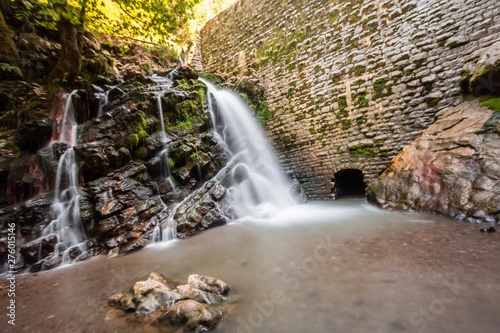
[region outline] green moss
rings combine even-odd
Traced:
[[[144,160],[147,158],[148,154],[148,149],[143,146],[140,147],[134,150],[133,155],[133,157],[137,159]]]
[[[257,111],[257,119],[262,125],[266,125],[268,121],[272,118],[272,114],[269,109],[268,103],[264,101],[265,102],[261,102]]]
[[[440,97],[438,97],[432,98],[429,97],[425,99],[426,102],[429,107],[433,107],[437,105],[442,98]]]
[[[125,140],[125,147],[129,149],[131,151],[137,147],[139,143],[139,138],[137,134],[132,134],[128,136],[127,136]]]
[[[211,82],[217,84],[217,85],[221,85],[225,82],[224,81],[219,75],[212,73],[200,73],[199,76],[204,78]]]
[[[385,88],[386,90],[386,79],[377,79],[373,84],[373,88],[375,92],[374,97],[374,98],[378,98],[383,96],[383,92]]]
[[[486,100],[481,102],[480,104],[483,108],[484,107],[490,108],[490,109],[495,111],[496,112],[500,112],[500,98],[498,97],[494,97],[496,98],[489,98]]]
[[[361,65],[358,65],[354,67],[353,72],[354,74],[359,76],[360,75],[361,75],[366,72],[366,67]]]
[[[340,96],[342,97],[338,97],[337,102],[338,102],[338,106],[340,110],[343,110],[347,108],[347,100],[345,96]]]
[[[362,155],[367,156],[375,156],[374,149],[373,145],[369,144],[363,144],[349,148],[349,154],[356,156]]]
[[[369,104],[369,102],[366,96],[366,93],[359,93],[357,97],[357,101],[356,103],[358,107],[367,107]]]
[[[403,73],[405,76],[409,76],[413,74],[413,69],[411,68],[408,68],[404,69]]]
[[[356,119],[356,124],[359,126],[363,124],[364,122],[365,124],[365,118],[363,117],[359,117],[357,118]]]
[[[338,19],[339,17],[340,11],[336,9],[331,12],[327,14],[329,23],[331,24],[335,23]]]
[[[351,120],[347,119],[343,119],[340,121],[341,127],[342,130],[346,130],[350,128],[352,123]]]
[[[173,170],[175,166],[175,161],[171,158],[169,156],[168,161],[168,165],[170,170]]]

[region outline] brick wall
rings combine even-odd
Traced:
[[[368,183],[378,177],[390,164],[391,159],[433,122],[438,111],[461,102],[460,79],[465,64],[475,59],[477,50],[500,40],[500,6],[497,0],[350,0],[242,0],[206,24],[201,33],[201,53],[204,71],[239,76],[250,68],[255,69],[261,77],[266,89],[266,97],[273,115],[268,124],[269,134],[284,165],[295,174],[311,198],[327,198],[332,195],[334,173],[345,168],[354,168],[362,170]]]

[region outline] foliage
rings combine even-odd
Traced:
[[[20,77],[24,76],[20,68],[6,63],[0,63],[0,73],[14,73]]]
[[[11,1],[18,19],[49,30],[57,30],[57,21],[64,20],[76,26],[86,27],[93,31],[123,37],[132,38],[155,43],[176,42],[178,31],[184,28],[193,16],[193,7],[201,0],[159,0],[155,1],[139,0],[132,1],[128,0],[26,0],[21,2],[17,1]]]
[[[260,103],[258,108],[257,111],[257,119],[261,125],[262,124],[264,126],[266,125],[268,121],[272,118],[272,114],[269,109],[268,103],[265,101],[264,101]]]
[[[186,24],[181,27],[177,32],[176,36],[178,40],[189,41],[195,40],[196,35],[199,29],[209,20],[228,7],[236,2],[236,0],[200,0],[193,8],[193,14]]]

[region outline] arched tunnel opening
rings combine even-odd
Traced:
[[[351,196],[366,196],[366,186],[364,181],[364,177],[362,171],[357,169],[345,169],[338,171],[336,174],[335,172],[333,181],[335,185],[333,191],[336,198]]]

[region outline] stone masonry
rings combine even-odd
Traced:
[[[389,166],[391,159],[433,122],[439,111],[462,102],[460,81],[464,64],[474,61],[475,51],[500,40],[500,6],[497,0],[344,0],[242,0],[206,24],[201,33],[201,43],[204,71],[227,74],[238,78],[253,69],[257,71],[263,82],[272,117],[268,122],[268,132],[284,165],[297,176],[311,199],[330,198],[334,192],[334,173],[345,168],[361,169],[368,183],[374,180]]]

